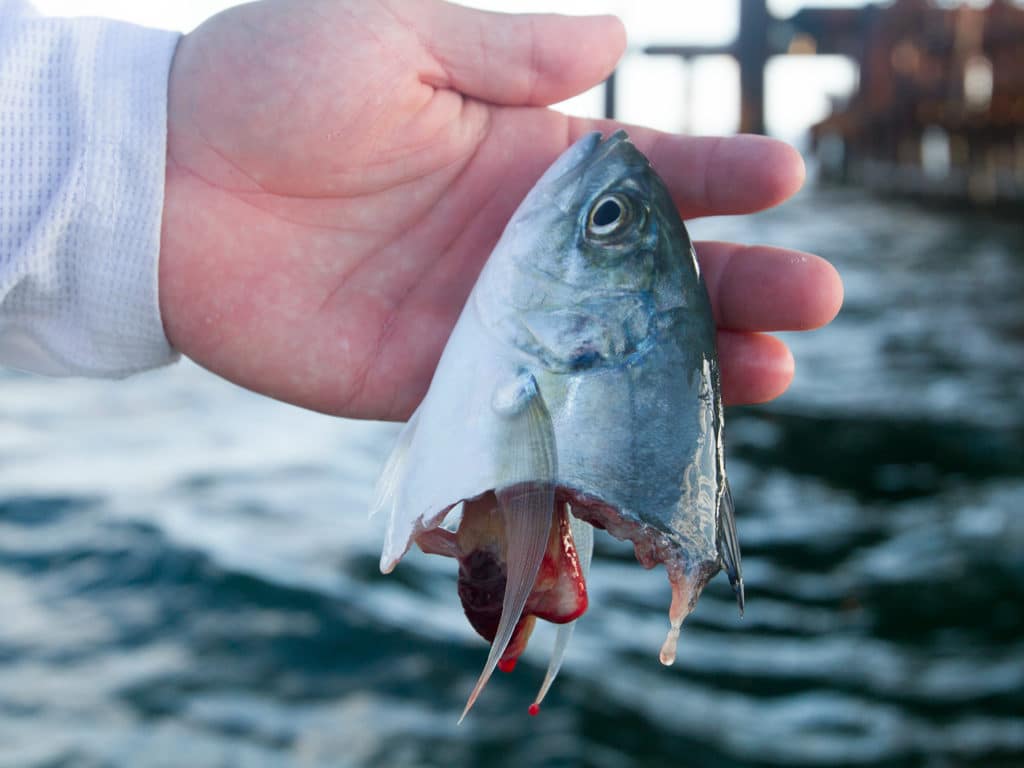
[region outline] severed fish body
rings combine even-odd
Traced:
[[[604,140],[596,132],[579,140],[552,165],[521,203],[487,262],[448,341],[426,397],[403,430],[378,484],[374,508],[390,515],[380,569],[390,573],[414,541],[426,552],[452,556],[459,561],[459,595],[472,626],[492,644],[490,656],[466,707],[467,713],[496,666],[509,671],[523,650],[536,617],[561,624],[547,677],[531,710],[534,714],[558,670],[574,622],[587,608],[586,578],[595,526],[631,543],[645,568],[664,563],[672,588],[669,633],[661,652],[662,663],[672,664],[680,626],[710,578],[724,567],[743,609],[743,585],[732,501],[725,475],[722,439],[723,420],[713,316],[693,248],[664,184],[622,130]],[[451,509],[463,503],[458,530],[441,527]]]

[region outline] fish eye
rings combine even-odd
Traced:
[[[588,227],[589,233],[598,236],[605,236],[613,234],[621,230],[629,224],[632,218],[632,208],[630,202],[623,195],[611,193],[603,195],[592,206],[588,221]]]

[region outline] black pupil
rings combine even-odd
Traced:
[[[594,213],[593,218],[594,225],[598,227],[604,227],[613,224],[620,218],[621,212],[621,207],[616,201],[608,199],[600,204]]]

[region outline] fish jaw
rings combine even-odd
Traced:
[[[453,548],[443,547],[459,560],[458,593],[469,623],[484,639],[493,642],[501,616],[506,583],[508,543],[504,521],[493,492],[465,503],[459,528],[452,538]],[[556,503],[552,513],[552,522],[545,553],[529,596],[511,640],[501,658],[500,668],[510,670],[524,650],[537,618],[559,624],[570,622],[582,615],[588,607],[586,583],[571,531],[568,511],[564,505]],[[426,545],[437,553],[439,549],[429,538]]]

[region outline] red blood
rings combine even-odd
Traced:
[[[540,709],[540,705],[537,703],[533,703],[528,707],[528,712],[530,716],[535,716],[539,713]]]
[[[455,541],[456,555],[459,561],[458,593],[466,615],[474,629],[488,641],[494,642],[504,606],[504,596],[507,586],[507,565],[503,559],[502,532],[495,529],[496,499],[491,494],[466,505]],[[512,672],[519,656],[525,648],[537,618],[564,624],[577,618],[587,609],[588,601],[585,581],[572,535],[567,511],[564,505],[556,504],[546,549],[536,578],[498,667],[502,672]],[[448,540],[441,536],[425,540],[426,551],[440,551],[448,546]]]

